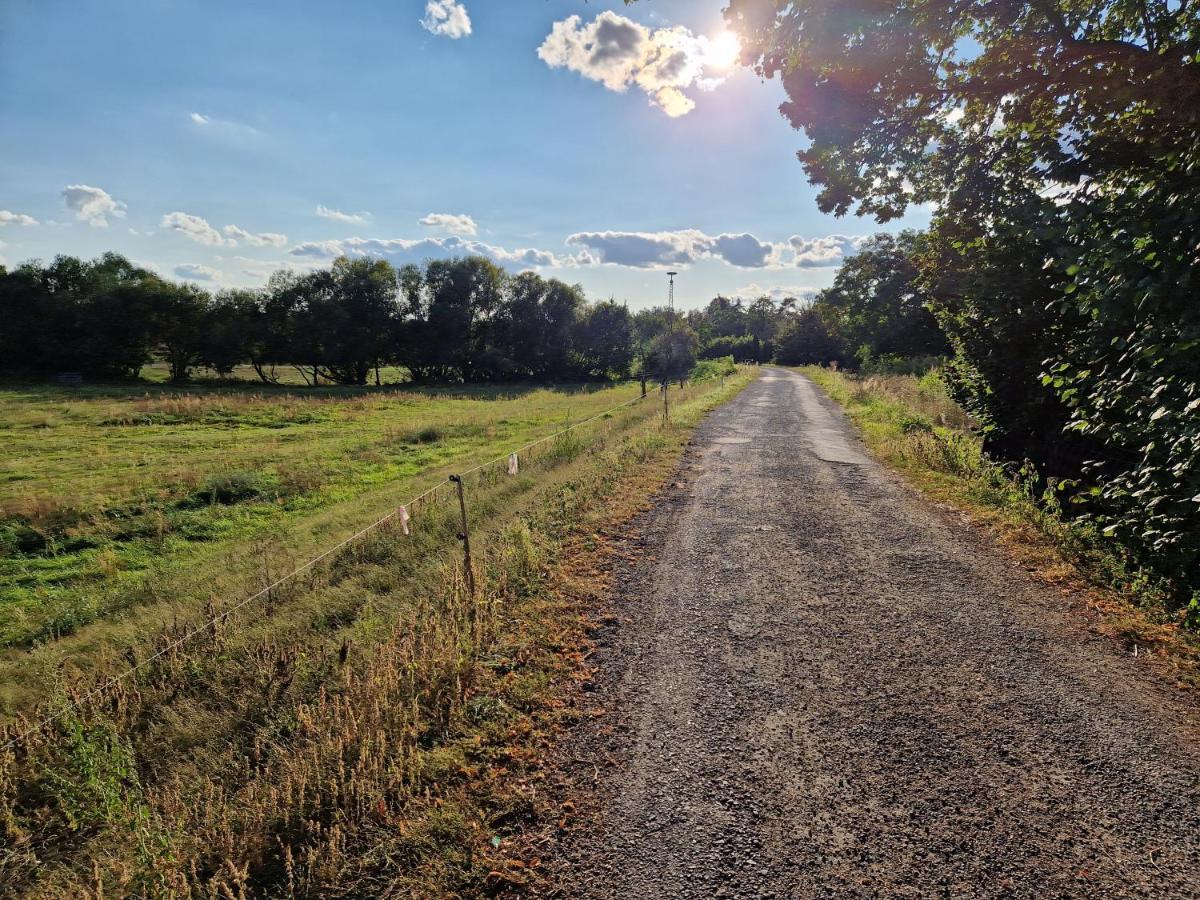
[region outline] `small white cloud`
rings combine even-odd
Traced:
[[[223,228],[224,234],[231,239],[241,240],[253,246],[266,247],[283,247],[289,242],[285,234],[267,232],[254,234],[234,225],[228,225]]]
[[[347,213],[320,205],[316,206],[316,215],[320,217],[353,224],[362,224],[367,222],[372,218],[371,214],[366,212],[352,213]]]
[[[325,241],[312,241],[299,244],[289,250],[289,254],[297,257],[320,258],[333,258],[343,255],[342,243],[333,239]]]
[[[471,216],[467,215],[439,214],[432,213],[420,220],[420,224],[434,228],[439,228],[455,235],[466,236],[475,236],[478,232],[478,226]]]
[[[765,296],[778,303],[788,299],[795,299],[800,306],[809,305],[819,292],[818,288],[807,286],[761,286],[755,282],[733,291],[729,296],[734,299],[740,299],[746,301],[752,301]]]
[[[260,136],[260,132],[252,126],[241,122],[216,117],[198,112],[190,112],[188,116],[188,120],[212,138],[239,143],[245,143]]]
[[[221,272],[213,268],[200,264],[189,263],[176,266],[173,271],[176,276],[187,280],[216,283],[221,281],[223,276]]]
[[[181,233],[190,240],[206,246],[236,246],[236,240],[222,238],[221,234],[203,218],[181,212],[173,212],[163,216],[160,222],[160,228]]]
[[[433,34],[456,39],[468,36],[472,33],[471,21],[466,6],[456,0],[428,0],[421,23],[424,28]]]
[[[794,252],[794,264],[799,267],[806,268],[839,266],[845,257],[854,255],[867,236],[828,235],[823,237],[813,238],[794,236],[788,241]]]
[[[68,209],[74,212],[77,220],[87,222],[90,226],[99,228],[109,226],[108,217],[123,218],[126,213],[126,204],[117,201],[103,189],[80,184],[66,186],[60,193]]]
[[[671,117],[684,116],[695,108],[695,101],[684,93],[685,89],[712,91],[724,81],[722,75],[710,73],[725,71],[732,65],[738,51],[735,38],[726,32],[713,40],[681,26],[653,29],[611,11],[604,11],[586,25],[580,16],[574,15],[553,24],[551,32],[538,49],[538,57],[552,68],[567,68],[616,92],[624,92],[634,84],[647,95],[652,103]]]
[[[0,226],[12,225],[23,226],[32,226],[38,224],[37,220],[29,215],[12,212],[8,210],[0,210]]]

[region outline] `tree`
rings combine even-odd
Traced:
[[[588,306],[573,328],[572,343],[579,365],[584,374],[594,377],[623,379],[629,376],[634,356],[633,319],[627,308],[611,301]]]
[[[779,76],[789,97],[780,110],[812,143],[798,154],[812,181],[821,187],[820,209],[841,214],[853,208],[885,220],[901,214],[910,203],[945,199],[956,179],[955,162],[965,148],[1017,142],[1032,151],[1039,179],[1074,185],[1175,149],[1182,133],[1193,132],[1200,116],[1200,75],[1194,56],[1200,48],[1200,9],[1192,3],[1162,4],[1144,0],[1036,0],[1029,2],[959,3],[943,0],[880,3],[869,0],[731,0],[725,16],[742,37],[744,56],[764,78]]]
[[[846,348],[828,328],[816,310],[809,308],[802,311],[782,329],[777,341],[776,361],[784,365],[825,365],[846,358]]]
[[[259,296],[254,291],[232,290],[219,293],[209,306],[200,327],[201,344],[199,362],[223,377],[230,377],[237,366],[253,359],[258,345],[257,338],[261,328],[262,312]]]
[[[425,266],[416,306],[426,325],[422,330],[422,339],[430,341],[434,366],[454,373],[463,380],[469,381],[490,374],[484,365],[490,321],[501,303],[505,274],[497,265],[484,257],[472,256],[458,259],[429,261]],[[410,298],[409,309],[414,308]]]
[[[492,339],[495,350],[504,361],[503,368],[542,379],[553,380],[565,378],[570,374],[572,333],[586,300],[581,287],[568,285],[555,279],[547,280],[532,272],[524,272],[506,281],[503,300],[495,316]]]
[[[869,239],[839,269],[832,286],[819,294],[814,307],[834,335],[862,362],[874,357],[893,355],[907,357],[945,355],[949,350],[948,344],[928,306],[932,300],[920,282],[917,258],[924,248],[924,240],[917,232],[907,231],[898,236],[879,234]]]
[[[664,384],[677,380],[681,381],[686,378],[695,366],[699,345],[699,338],[691,327],[681,322],[677,322],[653,338],[645,358],[645,362],[647,369],[655,379]]]
[[[157,280],[147,288],[152,305],[159,350],[169,367],[171,381],[179,382],[188,380],[191,368],[201,363],[203,354],[202,325],[205,321],[210,303],[210,296],[201,289],[191,284],[175,284]]]

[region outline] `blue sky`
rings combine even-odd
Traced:
[[[323,0],[4,0],[0,16],[0,260],[9,264],[62,252],[90,256],[112,248],[173,278],[193,278],[210,287],[259,285],[274,268],[324,265],[337,253],[385,255],[396,263],[471,251],[488,253],[514,271],[527,267],[583,285],[592,297],[614,297],[638,308],[663,300],[666,268],[678,268],[681,303],[697,307],[715,294],[800,293],[827,285],[856,237],[879,229],[870,221],[821,216],[794,153],[804,140],[777,113],[782,88],[729,65],[719,0],[646,0],[634,5],[576,0],[364,0],[350,5]],[[889,229],[927,222],[920,211]]]

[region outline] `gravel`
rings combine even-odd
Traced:
[[[762,377],[700,427],[674,486],[636,527],[637,558],[618,573],[612,603],[618,620],[602,632],[585,703],[603,712],[567,739],[576,785],[589,789],[573,826],[556,835],[549,867],[558,896],[596,898],[1021,897],[1200,897],[1200,717],[1194,701],[1085,625],[1077,597],[1035,581],[978,531],[921,498],[867,456],[838,409],[800,374],[768,368]]]

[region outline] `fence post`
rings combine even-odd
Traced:
[[[473,604],[476,591],[475,580],[471,557],[469,527],[463,481],[460,475],[451,475],[449,480],[456,484],[459,503],[461,520],[461,531],[458,536],[463,545],[465,576]]]

